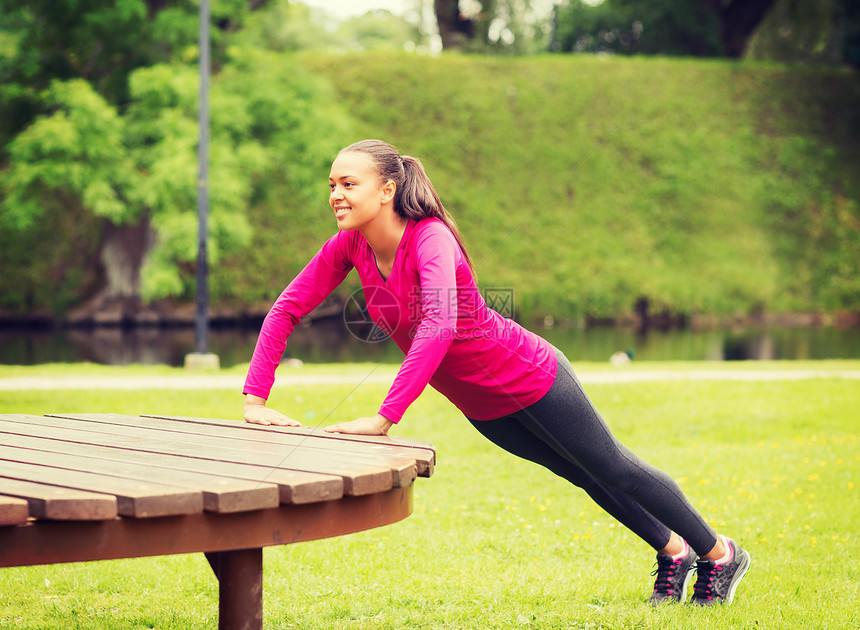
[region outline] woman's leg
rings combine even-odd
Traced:
[[[582,469],[604,487],[627,496],[671,530],[682,536],[699,555],[705,555],[713,550],[717,542],[716,533],[688,501],[678,485],[665,473],[640,459],[616,439],[583,390],[566,358],[559,352],[559,369],[556,381],[544,399],[513,415],[526,427],[569,461]],[[668,534],[663,544],[668,542]]]
[[[503,449],[519,457],[543,466],[573,484],[581,488],[603,509],[631,530],[656,550],[663,549],[669,540],[671,533],[668,528],[648,513],[634,500],[620,492],[602,485],[577,465],[557,452],[544,440],[527,428],[515,417],[508,417],[487,421],[469,420],[482,435]]]

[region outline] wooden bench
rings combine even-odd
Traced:
[[[432,475],[436,461],[433,445],[403,438],[327,434],[318,429],[267,427],[209,418],[99,414],[54,414],[47,416],[0,414],[0,567],[204,552],[219,582],[219,628],[262,628],[262,547],[319,539],[370,529],[399,521],[411,513],[413,480]]]

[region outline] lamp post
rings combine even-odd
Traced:
[[[207,225],[209,204],[208,189],[209,127],[209,105],[208,100],[210,67],[209,0],[201,0],[199,14],[199,129],[197,194],[198,242],[196,300],[195,329],[195,353],[186,356],[184,365],[188,368],[219,368],[218,356],[208,352],[208,268],[207,251],[208,229]]]

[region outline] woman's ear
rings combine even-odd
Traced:
[[[381,203],[387,203],[393,201],[396,191],[396,183],[392,180],[388,180],[381,188]]]

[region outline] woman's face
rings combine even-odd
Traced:
[[[350,151],[339,154],[332,165],[329,181],[331,191],[330,196],[330,204],[335,213],[339,230],[353,230],[367,226],[380,216],[384,204],[393,196],[379,180],[379,176],[372,158],[364,153]]]

